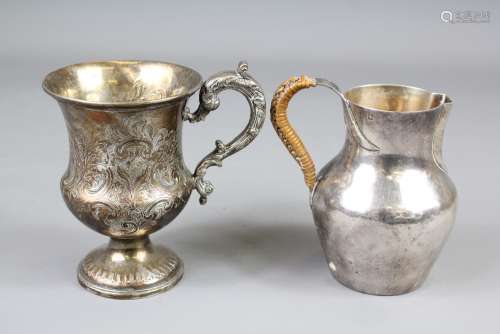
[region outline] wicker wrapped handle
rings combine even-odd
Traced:
[[[289,102],[296,93],[300,90],[316,86],[316,80],[305,76],[292,77],[281,84],[277,89],[274,94],[271,105],[271,121],[278,135],[285,146],[292,156],[298,163],[304,175],[305,182],[310,191],[313,189],[316,178],[316,173],[314,163],[303,143],[289,123],[287,116],[287,110]]]

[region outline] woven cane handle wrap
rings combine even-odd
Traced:
[[[316,86],[316,80],[305,76],[299,77],[292,77],[281,84],[277,89],[274,94],[271,105],[271,121],[278,135],[285,146],[292,156],[298,163],[304,175],[304,181],[311,192],[315,183],[316,175],[314,163],[301,140],[289,123],[287,116],[287,109],[289,102],[296,93],[300,90]]]

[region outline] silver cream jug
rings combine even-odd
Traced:
[[[315,79],[302,76],[291,78],[281,84],[274,94],[271,107],[272,123],[280,138],[301,168],[310,193],[310,204],[320,240],[331,272],[338,281],[348,287],[361,292],[378,295],[396,295],[412,291],[421,285],[427,276],[449,234],[455,219],[457,192],[443,164],[441,148],[445,123],[452,104],[451,99],[443,94],[434,93],[414,87],[398,85],[369,85],[359,86],[342,93],[336,85],[326,79]],[[314,164],[303,144],[289,123],[287,117],[287,106],[294,94],[303,89],[316,86],[325,86],[340,96],[343,103],[345,124],[347,129],[345,143],[340,153],[316,174]]]

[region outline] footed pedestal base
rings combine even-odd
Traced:
[[[153,245],[147,237],[142,239],[126,240],[111,239],[108,245],[97,249],[89,253],[80,264],[78,270],[78,280],[82,286],[92,292],[105,297],[121,299],[128,299],[139,298],[165,291],[172,287],[181,279],[183,272],[183,264],[179,257],[166,247]]]

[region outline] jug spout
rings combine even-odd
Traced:
[[[449,96],[443,93],[437,93],[435,92],[431,94],[432,98],[437,100],[441,102],[439,103],[442,104],[444,108],[446,113],[447,113],[451,110],[453,103],[453,102]]]
[[[453,101],[447,96],[445,96],[444,106],[446,113],[449,113],[451,110],[453,105]]]

